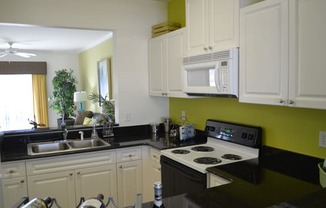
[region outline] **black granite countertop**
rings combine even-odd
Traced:
[[[9,134],[5,134],[2,142],[1,155],[1,161],[4,162],[32,159],[50,157],[64,155],[75,154],[89,152],[122,148],[144,145],[147,145],[156,148],[160,150],[174,147],[178,147],[203,143],[206,143],[207,140],[204,132],[197,130],[197,134],[195,138],[181,142],[175,137],[171,137],[162,131],[155,135],[151,133],[150,125],[139,125],[141,126],[121,127],[114,127],[114,137],[112,138],[102,139],[108,142],[111,145],[94,149],[86,149],[74,151],[35,155],[29,155],[27,151],[27,144],[29,143],[38,142],[59,141],[63,139],[62,137],[63,129],[45,129],[37,131],[23,130],[16,132],[10,132]],[[72,139],[79,138],[79,131],[83,130],[85,139],[91,136],[92,127],[77,127],[73,129],[69,129],[68,139]],[[103,138],[101,131],[101,127],[97,127],[99,138]]]
[[[321,159],[265,146],[264,147],[260,158],[208,168],[206,171],[231,180],[232,183],[208,189],[198,194],[185,194],[164,199],[165,208],[183,207],[206,208],[301,208],[322,208],[326,207],[326,189],[322,188],[319,182],[319,175],[318,164],[323,160]],[[151,203],[145,203],[143,208],[151,207]]]

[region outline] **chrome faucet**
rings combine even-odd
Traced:
[[[67,140],[68,132],[67,128],[64,129],[63,138],[65,140]]]
[[[84,132],[83,131],[79,131],[81,141],[82,140],[83,142],[84,138]]]

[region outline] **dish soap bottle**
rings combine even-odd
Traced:
[[[49,197],[47,197],[43,199],[37,198],[32,199],[32,200],[22,207],[23,208],[49,208],[50,203],[51,205],[52,199]]]

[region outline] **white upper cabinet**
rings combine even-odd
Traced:
[[[151,96],[181,97],[185,97],[187,96],[182,90],[183,83],[182,80],[182,59],[184,55],[184,29],[180,29],[164,35],[154,38],[149,41],[149,80],[150,88],[149,92]]]
[[[265,104],[276,104],[283,105],[288,96],[287,84],[288,80],[288,19],[287,15],[288,9],[288,2],[283,0],[267,0],[241,9],[240,16],[240,68],[239,72],[240,81],[239,98],[240,102],[258,103]]]
[[[186,22],[187,30],[186,34],[187,48],[186,52],[188,56],[223,50],[239,46],[239,0],[186,0]]]
[[[294,101],[293,106],[312,108],[326,109],[326,58],[325,54],[326,42],[326,0],[290,0],[290,44],[289,87],[289,99]]]
[[[322,0],[267,0],[260,3],[241,9],[240,16],[240,93],[239,98],[240,102],[280,105],[296,107],[317,108],[326,109],[326,83],[324,80],[326,73],[325,67],[326,61],[323,50],[326,45],[326,21],[326,13],[324,12],[326,8],[326,1]]]

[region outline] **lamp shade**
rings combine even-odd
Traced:
[[[79,92],[75,92],[74,95],[74,102],[80,102],[87,101],[87,93],[85,91],[81,91]]]

